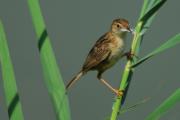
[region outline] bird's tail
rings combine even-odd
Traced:
[[[72,85],[84,75],[84,72],[82,70],[74,77],[73,78],[70,82],[69,80],[69,82],[66,86],[66,92],[71,86],[72,88]]]

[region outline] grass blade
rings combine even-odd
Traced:
[[[149,96],[148,98],[146,98],[136,103],[135,104],[122,109],[122,111],[121,109],[119,114],[123,114],[127,112],[135,110],[137,106],[138,107],[140,105],[144,104],[145,103],[149,100],[150,100]]]
[[[148,11],[153,7],[155,2],[158,2],[162,0],[144,0],[143,6],[141,11],[140,18],[142,18],[145,14],[146,12],[147,14],[147,10]]]
[[[153,7],[145,14],[144,15],[140,20],[141,21],[145,22],[143,23],[145,24],[148,19],[149,21],[149,18],[153,16],[162,6],[167,0],[162,0],[160,1]],[[150,5],[150,7],[151,7],[151,6]]]
[[[3,25],[0,20],[0,60],[2,72],[2,76],[4,89],[5,93],[6,101],[6,105],[8,109],[8,115],[10,120],[24,120],[21,104],[20,102],[18,93],[16,83],[15,76],[14,72],[13,67],[10,56],[7,42],[5,34],[3,27]]]
[[[149,5],[149,0],[144,0],[143,5],[141,10],[140,17],[138,18],[142,18],[146,12]]]
[[[167,112],[167,111],[178,103],[180,103],[180,89],[178,89],[168,98],[155,110],[145,119],[148,120],[159,120],[162,115],[165,115],[163,114]]]
[[[144,57],[142,58],[131,66],[131,67],[135,67],[139,65],[147,60],[152,57],[170,48],[171,48],[180,43],[180,34],[177,34],[177,35],[170,39],[159,47],[157,48],[153,51]]]
[[[148,29],[152,22],[156,14],[156,13],[161,6],[162,8],[162,5],[167,1],[165,0],[144,0],[144,2],[141,12],[139,19],[139,22],[142,22],[141,35],[143,36]],[[142,40],[141,41],[140,39],[138,44],[140,45]],[[139,51],[137,48],[137,52]]]
[[[135,38],[134,36],[134,40],[133,42],[135,43],[132,43],[132,49],[134,49],[134,53],[137,55],[138,54],[140,50],[140,46],[142,42],[143,38],[143,36],[147,30],[150,26],[156,14],[156,13],[162,6],[167,0],[144,0],[144,2],[141,12],[139,19],[139,21],[137,25],[136,26],[136,30],[135,28],[136,34]]]
[[[40,54],[41,61],[45,78],[45,82],[48,89],[49,94],[52,100],[53,105],[55,110],[57,120],[70,120],[70,113],[68,101],[67,97],[65,93],[65,89],[63,81],[59,70],[56,61],[51,45],[50,40],[49,38],[46,30],[44,21],[41,12],[39,4],[39,0],[28,0],[28,2],[33,21],[38,39],[38,46]]]

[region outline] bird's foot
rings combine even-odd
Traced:
[[[128,60],[132,60],[134,56],[135,57],[138,58],[137,54],[136,56],[135,53],[133,53],[130,49],[130,51],[125,53],[124,55],[126,56]]]
[[[114,89],[114,93],[118,96],[117,97],[123,96],[123,90]]]

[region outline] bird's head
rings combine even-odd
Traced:
[[[121,18],[113,20],[111,27],[111,32],[112,32],[118,35],[124,35],[128,32],[134,33],[133,32],[133,31],[130,27],[129,23],[126,19]]]

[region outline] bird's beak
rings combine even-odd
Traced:
[[[122,33],[123,32],[129,32],[133,34],[134,34],[134,30],[133,29],[129,27],[130,28],[126,28],[120,29]]]
[[[135,29],[131,28],[126,29],[129,30],[127,31],[131,33],[134,34],[134,30]]]

